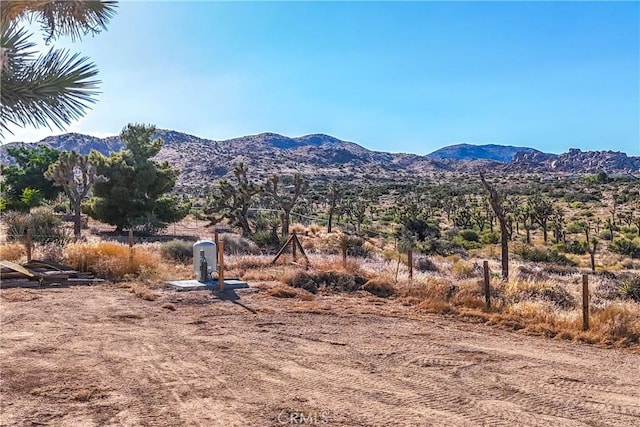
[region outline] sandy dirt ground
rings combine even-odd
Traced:
[[[256,314],[228,300],[220,300],[208,291],[181,292],[159,291],[159,299],[147,301],[116,285],[55,289],[4,289],[0,291],[2,316],[0,360],[1,426],[272,426],[293,425],[372,426],[640,426],[640,354],[527,336],[437,316],[420,314],[394,301],[381,300],[364,294],[316,296],[312,301],[274,298],[259,290],[236,291],[241,303],[255,310]]]

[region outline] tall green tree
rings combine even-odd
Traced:
[[[103,182],[106,178],[97,174],[97,165],[90,162],[87,156],[81,155],[74,151],[61,153],[59,159],[49,167],[45,174],[46,178],[52,181],[54,185],[62,187],[70,202],[74,216],[74,236],[77,241],[81,236],[81,206],[82,202],[87,196],[92,186],[96,182]]]
[[[15,164],[3,168],[4,183],[8,207],[14,209],[24,210],[29,208],[20,201],[26,189],[37,190],[42,198],[50,200],[55,199],[62,190],[54,185],[51,181],[47,180],[44,175],[50,165],[56,161],[60,155],[60,151],[41,145],[37,145],[33,147],[25,145],[7,149],[8,154],[15,159]]]
[[[84,35],[96,34],[105,29],[108,22],[115,13],[116,1],[75,0],[45,1],[3,0],[0,4],[0,61],[1,75],[0,138],[11,125],[21,127],[49,127],[53,124],[60,129],[83,116],[98,93],[97,68],[89,59],[62,49],[49,49],[45,54],[39,54],[33,49],[36,45],[31,39],[32,35],[24,24],[35,21],[40,24],[47,44],[61,36],[70,36],[74,41]]]
[[[227,218],[232,226],[241,228],[243,236],[248,237],[252,234],[248,216],[252,203],[254,197],[263,192],[263,187],[248,178],[248,168],[246,164],[239,162],[234,169],[235,183],[225,179],[219,181],[218,187],[211,196],[210,203],[206,210],[207,216],[210,221],[214,223]]]
[[[89,162],[97,166],[97,174],[105,176],[106,180],[94,184],[93,196],[87,204],[87,213],[93,218],[115,226],[117,232],[127,229],[139,228],[144,231],[154,231],[187,216],[189,206],[180,202],[177,196],[167,195],[174,189],[179,172],[166,162],[161,163],[151,159],[159,152],[163,144],[162,138],[152,139],[156,131],[155,125],[129,124],[121,131],[120,138],[125,145],[122,150],[107,157],[93,150],[89,155]]]

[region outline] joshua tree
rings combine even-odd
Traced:
[[[304,179],[300,173],[295,173],[293,177],[293,185],[285,187],[284,191],[279,191],[280,178],[275,175],[268,179],[264,186],[265,190],[275,201],[279,208],[283,210],[282,229],[282,236],[287,237],[289,230],[291,212],[299,198],[308,187],[308,182]]]
[[[336,206],[341,198],[343,193],[343,189],[341,185],[335,181],[332,181],[329,187],[328,199],[329,203],[328,222],[327,232],[330,233],[332,232],[332,226],[333,216],[335,212]]]
[[[97,166],[89,161],[87,156],[81,155],[74,151],[61,153],[57,161],[50,166],[45,175],[49,179],[56,185],[62,187],[70,202],[74,216],[74,235],[77,241],[81,236],[81,204],[89,192],[94,182],[100,182],[105,180],[105,177],[97,174]]]
[[[598,239],[594,236],[590,237],[591,226],[587,223],[582,223],[585,234],[586,240],[587,249],[590,255],[591,270],[594,272],[596,271],[595,264],[595,254],[597,249],[598,243]]]
[[[554,207],[552,202],[548,198],[542,197],[535,195],[530,199],[531,203],[531,214],[536,223],[542,227],[543,231],[543,237],[545,245],[548,241],[548,223],[550,219],[554,212]]]
[[[507,224],[507,213],[504,204],[504,199],[502,195],[498,193],[496,189],[486,181],[483,172],[480,176],[482,184],[489,194],[489,202],[499,222],[501,234],[501,250],[502,276],[504,280],[507,280],[509,275],[508,252],[508,242],[509,236]]]
[[[240,162],[234,169],[234,175],[237,181],[235,185],[225,179],[219,182],[217,191],[212,196],[212,203],[207,209],[208,218],[211,222],[215,222],[222,218],[227,218],[233,226],[237,226],[241,228],[243,236],[247,237],[251,235],[252,231],[249,223],[248,214],[253,198],[264,190],[261,186],[250,181],[247,176],[248,168],[244,163]]]

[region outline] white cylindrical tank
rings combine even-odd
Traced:
[[[193,246],[193,263],[194,271],[198,280],[204,280],[200,276],[201,256],[200,251],[203,250],[207,264],[207,270],[208,274],[206,280],[211,279],[211,275],[217,268],[217,249],[215,243],[209,240],[198,240]]]

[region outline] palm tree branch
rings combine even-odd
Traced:
[[[2,15],[2,23],[16,21],[23,18],[37,21],[46,35],[47,42],[63,35],[69,35],[74,41],[83,35],[96,34],[105,29],[109,21],[115,14],[118,2],[110,0],[77,0],[49,1],[17,0],[3,0],[0,4],[0,11]]]
[[[7,73],[2,73],[2,83],[0,115],[2,122],[0,126],[0,136],[3,129],[8,130],[9,123],[21,126],[47,127],[51,128],[50,123],[60,128],[83,116],[89,104],[95,102],[94,97],[99,93],[97,87],[100,82],[96,78],[98,71],[94,64],[78,54],[70,55],[68,51],[51,49],[47,54],[25,64],[20,69]]]

